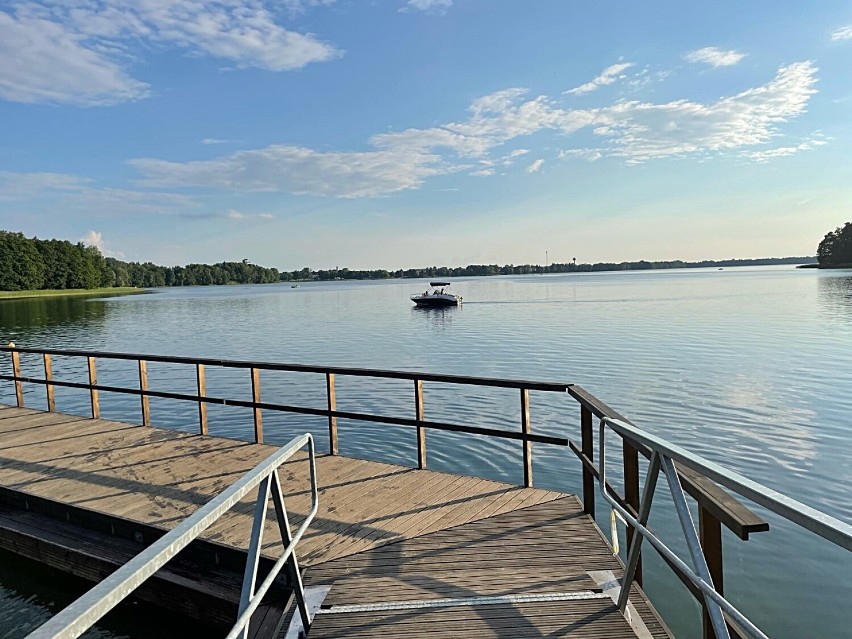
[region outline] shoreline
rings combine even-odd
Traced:
[[[5,300],[44,298],[75,296],[96,296],[142,294],[146,292],[146,289],[131,287],[115,287],[111,288],[81,289],[56,289],[13,291],[0,291],[0,301]]]

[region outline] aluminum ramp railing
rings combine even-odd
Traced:
[[[619,608],[624,613],[636,571],[643,539],[647,539],[654,548],[684,574],[703,594],[707,610],[717,639],[730,639],[725,614],[749,636],[758,639],[769,639],[764,633],[715,589],[674,463],[685,466],[732,490],[794,523],[847,550],[852,551],[852,526],[688,451],[623,421],[604,417],[599,422],[600,465],[599,482],[601,493],[614,510],[636,531],[630,546],[618,601]],[[606,431],[607,427],[625,439],[647,446],[652,453],[637,518],[619,504],[609,493],[606,484]],[[662,469],[674,501],[675,510],[688,547],[691,567],[667,547],[647,526],[658,476]]]
[[[134,591],[138,587],[257,486],[258,492],[237,620],[227,637],[247,639],[250,619],[283,567],[287,566],[304,628],[308,630],[311,622],[295,551],[296,546],[319,509],[314,442],[310,433],[293,439],[176,527],[27,636],[27,639],[72,639],[78,637]],[[295,534],[291,533],[277,469],[307,444],[309,454],[312,506],[308,515]],[[261,585],[256,586],[264,526],[270,493],[273,501],[284,550]]]

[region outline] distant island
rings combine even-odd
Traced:
[[[828,232],[818,246],[817,255],[818,264],[819,268],[852,268],[852,222],[847,222],[843,227],[839,227],[834,231]]]
[[[247,261],[167,267],[151,263],[127,262],[103,256],[97,248],[64,240],[27,238],[21,233],[0,231],[0,291],[26,292],[48,290],[57,292],[92,289],[122,289],[202,285],[257,284],[296,281],[361,280],[415,278],[474,277],[482,276],[653,270],[658,269],[724,267],[789,264],[817,264],[817,257],[798,257],[692,261],[645,261],[610,263],[559,263],[544,265],[470,265],[463,267],[431,267],[390,270],[358,270],[342,269],[281,271],[252,264]]]

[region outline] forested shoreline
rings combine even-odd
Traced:
[[[151,263],[127,262],[103,256],[97,248],[64,240],[27,238],[21,233],[0,231],[0,290],[13,291],[53,289],[57,290],[126,287],[144,288],[201,285],[258,284],[285,281],[465,277],[611,271],[629,271],[680,268],[726,267],[782,264],[804,264],[817,262],[815,257],[758,258],[692,262],[678,261],[648,261],[609,263],[557,263],[546,265],[469,265],[465,267],[432,267],[390,270],[359,270],[341,269],[281,271],[252,264],[247,261],[167,267]]]
[[[244,262],[224,262],[212,265],[190,264],[185,266],[165,267],[149,263],[127,262],[105,256],[95,247],[63,240],[42,240],[35,238],[26,238],[23,234],[0,231],[0,291],[92,289],[97,288],[129,287],[144,288],[172,286],[229,284],[269,283],[281,281],[279,271],[273,268],[266,268]]]

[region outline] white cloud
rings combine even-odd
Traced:
[[[633,63],[618,63],[605,68],[601,74],[589,82],[564,92],[565,94],[576,95],[584,94],[593,91],[602,86],[609,85],[618,80],[626,77],[623,73],[625,70],[633,66]]]
[[[806,140],[798,144],[790,146],[784,146],[754,151],[750,151],[743,153],[743,157],[757,162],[764,163],[777,158],[790,156],[798,153],[802,151],[812,150],[817,147],[827,144],[828,140],[820,134],[816,134],[811,138]]]
[[[66,174],[46,172],[36,172],[26,173],[22,172],[0,171],[0,200],[21,200],[30,199],[43,195],[58,192],[78,191],[86,188],[91,181],[85,178]]]
[[[86,47],[81,36],[67,30],[60,24],[39,18],[17,17],[0,11],[0,99],[26,103],[41,102],[86,105],[107,105],[142,97],[148,95],[148,85],[131,78],[114,62],[99,52]]]
[[[90,230],[84,237],[79,239],[79,241],[88,246],[92,246],[97,248],[102,251],[103,249],[103,237],[101,233],[94,230]]]
[[[325,3],[321,1],[292,1],[277,5],[269,0],[198,0],[43,0],[16,4],[14,13],[0,13],[0,98],[22,102],[60,102],[83,105],[113,104],[148,95],[148,85],[129,76],[121,65],[137,50],[139,43],[182,49],[193,55],[224,59],[240,67],[254,67],[272,71],[284,71],[303,67],[310,63],[331,60],[342,53],[312,35],[286,29],[278,23],[277,11]]]
[[[370,197],[418,187],[426,177],[448,171],[446,167],[442,168],[440,156],[414,151],[383,150],[359,152],[319,152],[308,148],[286,145],[273,145],[261,149],[242,151],[213,160],[182,163],[153,159],[140,159],[129,162],[146,176],[143,181],[144,185],[171,188],[191,186],[241,192],[272,191],[286,191],[296,194],[333,195],[341,197]]]
[[[269,220],[274,219],[274,215],[267,213],[249,214],[234,209],[230,209],[220,216],[232,220],[241,220],[256,219]]]
[[[852,39],[852,25],[848,25],[837,29],[831,34],[831,41],[843,41]]]
[[[205,138],[201,140],[201,144],[208,145],[215,145],[228,143],[228,140],[224,139],[212,138]]]
[[[97,248],[101,254],[107,257],[112,257],[122,259],[124,258],[124,253],[113,251],[105,244],[102,233],[91,229],[87,234],[77,241],[81,242],[85,245]]]
[[[149,215],[188,216],[201,205],[197,199],[183,194],[152,191],[91,186],[66,195],[62,200],[63,207],[69,211],[82,212],[107,218],[112,218],[128,215]]]
[[[581,110],[566,109],[545,95],[528,99],[526,89],[510,88],[478,98],[470,104],[468,119],[422,129],[415,128],[375,135],[369,141],[373,148],[359,151],[319,151],[305,147],[282,144],[236,152],[211,160],[172,162],[160,159],[138,159],[130,162],[143,174],[142,184],[150,188],[202,188],[235,192],[269,191],[342,197],[374,197],[420,187],[430,177],[466,170],[473,176],[494,175],[496,165],[511,166],[527,149],[496,153],[500,146],[518,138],[548,132],[563,139],[585,128],[603,142],[595,149],[564,149],[559,157],[578,156],[592,161],[605,157],[619,158],[631,164],[667,157],[700,157],[728,153],[738,157],[781,136],[780,126],[804,112],[815,89],[817,67],[806,61],[779,68],[775,77],[766,84],[705,104],[684,99],[660,103],[621,100],[607,106]],[[534,171],[542,167],[538,160],[529,167]]]
[[[530,174],[537,172],[541,169],[544,163],[544,159],[536,159],[527,167],[526,172]]]
[[[422,11],[443,14],[453,5],[453,0],[408,0],[406,5],[399,10],[403,12],[410,11]]]
[[[577,157],[592,162],[599,160],[603,157],[602,151],[598,149],[566,149],[560,151],[558,155],[559,160],[568,157]]]
[[[719,49],[715,47],[706,47],[692,51],[685,55],[685,60],[692,63],[705,63],[715,68],[723,66],[733,66],[740,62],[746,55],[746,54],[733,50],[725,51]]]
[[[804,112],[811,95],[815,93],[816,67],[810,62],[799,62],[780,68],[775,78],[768,83],[707,105],[685,100],[680,100],[662,104],[643,103],[634,101],[617,103],[598,112],[595,134],[610,139],[612,144],[607,154],[626,158],[628,162],[635,163],[662,157],[692,155],[729,150],[766,143],[778,135],[778,125]]]

